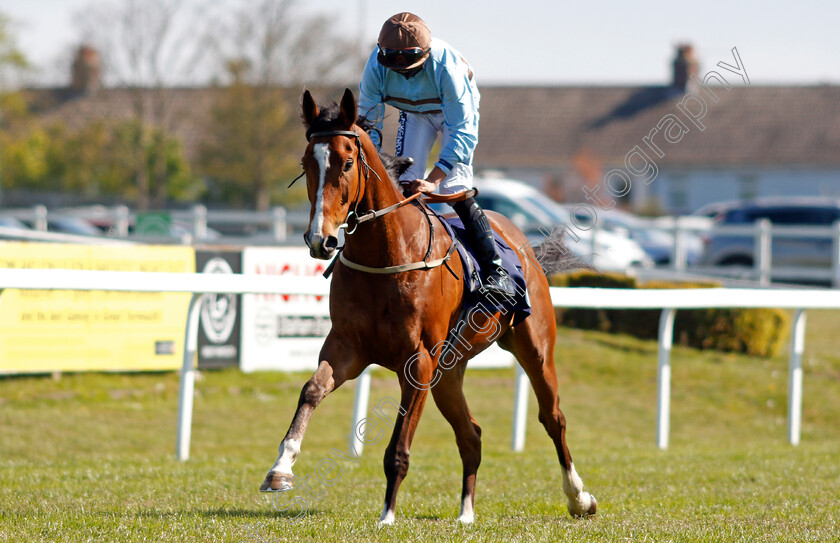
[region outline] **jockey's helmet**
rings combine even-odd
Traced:
[[[425,62],[429,55],[431,40],[431,35],[427,25],[420,17],[408,12],[401,12],[388,19],[384,24],[379,35],[378,43],[379,51],[377,57],[378,62],[387,68],[400,72],[405,72],[419,67]]]

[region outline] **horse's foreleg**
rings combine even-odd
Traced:
[[[392,437],[384,455],[384,469],[386,477],[386,491],[384,505],[380,518],[380,524],[393,524],[395,517],[396,497],[400,485],[407,474],[409,465],[409,450],[427,398],[429,389],[432,385],[433,365],[427,351],[416,363],[407,365],[405,370],[409,375],[405,375],[402,368],[398,372],[401,389],[401,406],[394,427]]]
[[[286,491],[294,487],[292,468],[300,452],[301,443],[313,411],[326,396],[347,380],[357,377],[363,368],[352,358],[347,349],[342,349],[328,339],[321,353],[322,360],[313,375],[302,388],[297,408],[289,429],[279,447],[278,457],[266,476],[260,488],[262,492]]]
[[[438,384],[432,390],[433,398],[440,411],[453,428],[463,467],[463,478],[460,514],[458,520],[464,523],[471,523],[474,519],[475,494],[476,474],[481,461],[481,429],[472,416],[467,405],[462,389],[465,366],[460,366],[445,373]]]

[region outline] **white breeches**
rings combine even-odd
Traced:
[[[400,181],[406,180],[423,179],[426,175],[426,168],[430,152],[438,134],[442,134],[443,141],[448,139],[449,131],[445,124],[443,114],[419,114],[400,111],[400,132],[397,137],[396,154],[400,156],[411,156],[414,160],[413,165],[400,177]],[[444,194],[450,194],[469,189],[473,187],[473,169],[471,164],[456,163],[448,175],[440,184],[437,192]]]

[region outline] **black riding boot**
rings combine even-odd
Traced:
[[[461,220],[472,243],[481,266],[485,273],[483,280],[484,287],[493,293],[499,294],[512,298],[515,294],[515,287],[513,281],[503,267],[501,258],[498,251],[490,223],[483,211],[474,198],[469,198],[463,201],[457,202],[452,205]]]

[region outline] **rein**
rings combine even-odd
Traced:
[[[382,209],[369,211],[362,214],[358,214],[358,208],[363,192],[361,188],[363,178],[366,184],[370,172],[381,182],[377,173],[367,162],[363,153],[358,132],[349,130],[319,131],[307,135],[307,142],[316,137],[346,136],[355,139],[360,165],[357,169],[359,173],[359,182],[353,206],[344,222],[337,228],[344,229],[347,235],[352,235],[362,223],[370,221],[394,211],[414,201],[423,196],[423,203],[451,202],[465,199],[473,196],[477,193],[477,189],[471,189],[450,195],[441,195],[416,193],[396,203]],[[430,269],[446,264],[447,269],[457,277],[447,262],[457,247],[458,241],[453,238],[452,243],[443,257],[432,261],[427,261],[431,251],[434,232],[433,226],[429,218],[430,237],[428,250],[422,261],[406,264],[383,267],[370,267],[353,262],[344,256],[342,248],[323,274],[325,278],[331,274],[335,264],[339,260],[347,267],[355,270],[373,274],[392,274],[421,269]],[[293,180],[292,184],[303,175]],[[429,214],[424,207],[424,213]]]

